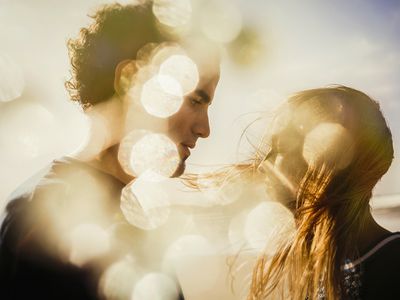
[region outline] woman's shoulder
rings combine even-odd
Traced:
[[[399,283],[400,277],[400,232],[396,232],[390,234],[364,255],[362,263],[362,278],[363,276],[362,284],[364,293],[363,293],[366,299],[400,299],[400,287]]]
[[[400,232],[395,232],[390,234],[378,243],[362,257],[364,257],[365,264],[369,264],[373,265],[378,262],[380,264],[387,262],[392,264],[396,262],[400,262]]]

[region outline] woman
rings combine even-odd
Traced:
[[[278,111],[272,123],[271,131],[264,139],[251,167],[240,166],[263,180],[271,197],[293,210],[296,226],[295,235],[283,243],[273,257],[261,256],[255,265],[248,299],[269,299],[272,295],[287,299],[400,299],[399,285],[400,255],[400,234],[390,232],[377,224],[371,214],[369,204],[374,186],[387,171],[393,159],[393,149],[391,133],[380,110],[378,103],[360,91],[344,86],[305,90],[292,96]]]

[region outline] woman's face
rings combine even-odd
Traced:
[[[299,185],[307,169],[307,165],[302,155],[303,141],[300,135],[290,129],[286,129],[275,135],[271,139],[271,147],[270,151],[263,162],[261,164],[259,168],[260,171],[265,174],[265,181],[267,192],[272,199],[281,203],[289,208],[293,208],[295,203]]]

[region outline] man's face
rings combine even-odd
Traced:
[[[205,138],[209,136],[210,130],[208,115],[208,109],[213,99],[215,90],[219,80],[219,59],[201,59],[195,56],[190,58],[196,65],[198,77],[197,85],[193,90],[184,95],[183,101],[177,112],[166,118],[160,117],[150,112],[143,104],[143,88],[154,75],[154,70],[158,70],[159,61],[153,65],[146,66],[137,73],[134,84],[131,86],[129,91],[124,94],[124,113],[123,136],[126,136],[135,130],[143,130],[166,135],[172,143],[176,145],[179,157],[179,163],[172,177],[180,176],[184,171],[185,167],[185,161],[190,155],[190,149],[194,148],[199,137]],[[164,100],[157,93],[153,93],[150,97],[157,97]],[[176,155],[173,160],[166,158],[170,161],[177,162]],[[158,105],[157,101],[151,105]],[[164,104],[160,103],[162,109]],[[157,86],[154,90],[157,92]]]
[[[219,70],[215,70],[214,72],[207,72],[206,75],[201,76],[198,84],[195,90],[185,96],[184,101],[178,112],[168,118],[168,127],[167,134],[177,146],[181,161],[173,176],[174,177],[180,176],[184,172],[185,166],[185,161],[190,155],[190,149],[193,149],[196,145],[198,138],[207,138],[210,133],[210,128],[208,114],[208,110],[214,96],[214,93],[219,80]]]

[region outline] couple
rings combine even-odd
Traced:
[[[75,158],[64,158],[52,164],[49,171],[33,192],[19,196],[8,204],[6,215],[1,228],[0,277],[1,295],[6,299],[38,298],[43,299],[88,299],[111,298],[106,289],[100,290],[103,270],[119,259],[131,253],[140,255],[147,250],[138,242],[143,233],[126,222],[120,208],[121,192],[141,173],[140,162],[132,166],[129,155],[120,149],[130,149],[131,130],[140,129],[158,133],[174,143],[177,153],[167,175],[178,177],[182,174],[188,157],[198,138],[205,138],[210,134],[208,111],[219,77],[218,58],[211,47],[199,52],[198,44],[178,43],[160,32],[149,5],[112,5],[103,7],[94,16],[94,24],[82,30],[79,38],[69,42],[73,79],[66,84],[73,99],[79,102],[93,121],[93,132],[86,148]],[[263,183],[271,197],[285,205],[293,212],[296,223],[296,233],[270,257],[261,254],[254,268],[248,299],[264,299],[278,295],[284,299],[396,299],[399,293],[396,283],[398,279],[400,235],[391,233],[378,225],[371,216],[369,205],[373,187],[387,171],[393,159],[393,150],[391,134],[377,103],[360,91],[340,86],[303,91],[292,96],[277,112],[268,131],[250,163],[234,165],[230,171]],[[140,83],[167,58],[171,54],[185,57],[196,64],[198,72],[196,83],[184,96],[177,109],[164,114],[142,106],[132,100]],[[111,242],[96,246],[97,256],[86,258],[73,253],[74,239],[89,222],[111,230]],[[168,41],[165,53],[157,46]]]

